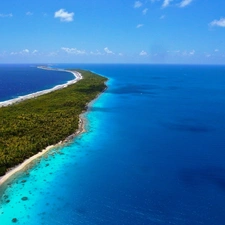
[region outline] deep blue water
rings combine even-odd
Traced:
[[[66,72],[58,72],[58,71],[38,69],[36,65],[28,65],[18,64],[14,65],[8,64],[0,64],[0,102],[21,96],[33,93],[39,91],[51,88],[57,85],[65,83],[70,80],[74,79],[74,75],[70,73]]]
[[[145,65],[82,65],[53,65],[60,68],[72,67],[92,70],[109,78],[107,91],[89,106],[89,110],[85,115],[87,122],[86,132],[79,136],[69,145],[55,149],[37,162],[24,173],[19,175],[9,182],[7,188],[2,195],[2,200],[0,208],[0,223],[5,225],[12,224],[12,218],[18,218],[17,224],[48,225],[58,224],[79,225],[126,225],[130,224],[141,225],[165,225],[169,224],[184,225],[202,224],[207,225],[225,225],[225,115],[225,66]],[[10,203],[5,203],[4,199],[6,195],[10,198]],[[22,201],[21,197],[28,197],[28,201]]]

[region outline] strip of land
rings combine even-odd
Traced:
[[[75,77],[76,78],[64,84],[58,85],[50,89],[45,89],[47,90],[40,91],[30,94],[23,96],[18,97],[10,100],[0,102],[0,107],[11,105],[15,103],[16,103],[29,99],[37,97],[51,92],[54,91],[64,88],[72,84],[73,84],[82,79],[82,74],[76,71],[71,71],[59,69],[56,70],[58,71],[71,72]],[[47,67],[38,67],[41,69],[47,69]],[[51,70],[53,70],[52,68]]]
[[[66,140],[83,131],[83,123],[79,115],[87,109],[87,104],[98,96],[106,87],[105,83],[107,79],[98,75],[92,73],[88,71],[69,70],[79,77],[77,78],[75,83],[55,89],[51,89],[51,92],[40,95],[14,102],[15,104],[8,104],[8,107],[0,107],[0,175],[7,174],[0,179],[0,186],[14,174],[27,166],[31,162],[44,154],[51,148],[63,143],[62,140]],[[12,170],[9,168],[15,168]]]

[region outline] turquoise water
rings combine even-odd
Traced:
[[[224,137],[225,129],[225,66],[141,65],[54,65],[58,67],[77,67],[91,70],[108,77],[108,89],[95,101],[90,106],[88,112],[84,115],[87,121],[86,132],[80,135],[72,142],[67,145],[53,150],[34,165],[23,173],[7,183],[7,187],[2,194],[0,209],[0,223],[5,225],[12,224],[12,219],[17,218],[17,224],[42,224],[46,225],[61,224],[86,224],[91,225],[138,224],[175,224],[180,225],[205,224],[224,224],[225,218],[225,141]]]

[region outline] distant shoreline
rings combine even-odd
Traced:
[[[51,145],[47,147],[41,151],[31,157],[27,159],[22,163],[17,166],[14,167],[7,172],[4,176],[0,177],[0,186],[2,185],[10,178],[18,172],[22,170],[28,165],[32,162],[45,154],[50,150],[67,142],[79,134],[83,133],[85,129],[84,128],[84,120],[80,114],[79,122],[79,126],[76,132],[68,137],[64,140],[54,145]],[[0,107],[4,107],[29,99],[33,98],[52,92],[66,87],[70,85],[75,83],[83,78],[80,72],[60,69],[54,69],[46,67],[39,67],[37,68],[43,69],[47,69],[60,71],[69,72],[73,73],[75,77],[76,78],[64,84],[55,86],[55,87],[46,90],[40,91],[20,97],[2,102],[0,102]]]
[[[25,100],[34,98],[51,92],[64,88],[72,84],[73,84],[82,79],[82,75],[78,72],[77,71],[73,71],[61,69],[56,69],[42,66],[36,67],[40,69],[50,70],[54,70],[59,71],[68,72],[72,73],[75,77],[75,79],[71,80],[66,83],[59,85],[57,85],[52,88],[44,90],[29,94],[12,99],[0,102],[0,107],[3,107],[8,106],[13,104],[18,103]]]

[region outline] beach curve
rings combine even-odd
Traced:
[[[47,146],[46,148],[29,158],[25,160],[25,161],[9,170],[5,175],[0,177],[0,186],[1,186],[12,177],[12,176],[26,168],[30,163],[39,158],[45,154],[50,150],[56,147],[66,143],[73,138],[79,134],[83,133],[85,131],[84,126],[84,119],[82,115],[82,113],[79,118],[79,126],[76,132],[68,137],[64,140],[54,145]],[[13,99],[1,102],[0,103],[0,107],[4,107],[29,99],[33,98],[52,92],[69,86],[73,84],[82,79],[83,79],[82,75],[78,71],[58,69],[54,69],[46,67],[38,67],[41,69],[45,69],[61,71],[73,73],[74,77],[76,78],[64,84],[55,86],[55,87],[46,90],[40,91],[20,97]]]
[[[72,80],[71,80],[64,84],[54,86],[53,88],[48,89],[40,91],[30,94],[22,96],[20,96],[16,98],[0,102],[0,107],[5,107],[13,104],[18,103],[25,100],[34,98],[51,92],[61,89],[73,84],[82,79],[82,74],[76,71],[60,69],[56,69],[42,66],[43,67],[38,67],[39,69],[54,70],[58,71],[69,72],[73,74],[75,78]]]

